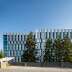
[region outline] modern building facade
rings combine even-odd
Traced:
[[[4,52],[6,57],[15,57],[14,63],[15,62],[21,62],[21,57],[23,53],[23,52],[25,49],[25,44],[27,36],[28,33],[4,33],[3,36],[3,44]],[[35,35],[36,41],[36,48],[38,52],[38,55],[40,59],[39,61],[41,61],[39,62],[43,61],[43,56],[45,47],[44,49],[45,45],[45,43],[46,39],[51,38],[53,40],[57,38],[57,36],[62,37],[60,38],[65,38],[63,37],[67,35],[71,40],[72,38],[72,29],[55,29],[53,30],[49,29],[51,30],[45,29],[40,29],[42,30],[38,30],[32,33],[36,34]]]

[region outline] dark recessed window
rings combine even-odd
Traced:
[[[70,32],[70,37],[72,40],[72,32]]]
[[[21,36],[21,42],[23,39],[22,34]]]
[[[55,38],[55,35],[53,31],[53,38]]]
[[[49,32],[49,38],[51,38],[51,32]]]
[[[19,34],[18,36],[18,42],[19,40]]]
[[[47,31],[46,33],[46,37],[45,37],[47,40]]]

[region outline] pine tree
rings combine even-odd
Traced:
[[[32,32],[31,31],[27,37],[25,45],[26,49],[23,54],[22,57],[22,62],[35,62],[36,60],[36,59],[35,55],[36,57],[35,53],[35,49],[36,43],[35,38]]]
[[[51,61],[51,51],[52,43],[52,39],[47,39],[46,43],[45,44],[45,50],[44,59],[44,63],[47,63]]]

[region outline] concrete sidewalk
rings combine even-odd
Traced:
[[[48,68],[42,67],[30,67],[18,66],[11,66],[5,69],[0,69],[0,72],[72,72],[72,69],[68,68],[56,68],[46,67]]]

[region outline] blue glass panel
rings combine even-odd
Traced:
[[[7,48],[7,35],[3,35],[3,46],[6,51]]]

